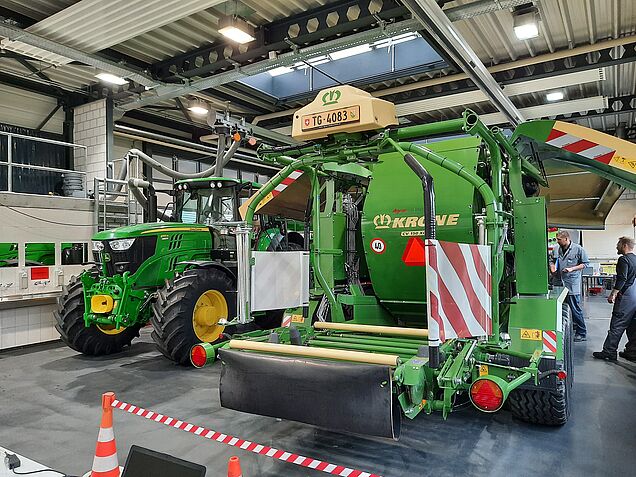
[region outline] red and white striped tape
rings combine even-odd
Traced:
[[[616,151],[608,147],[596,143],[553,128],[547,138],[546,143],[552,146],[601,162],[605,164],[609,164]]]
[[[557,335],[556,331],[543,331],[543,351],[553,353],[557,353]]]
[[[295,170],[287,177],[277,186],[276,186],[272,192],[273,196],[277,196],[282,192],[290,185],[298,179],[304,172],[300,170]]]
[[[292,322],[292,316],[291,314],[287,314],[283,316],[281,324],[281,327],[290,327]]]
[[[278,460],[338,476],[345,477],[381,477],[380,475],[356,470],[277,449],[272,447],[266,446],[198,426],[117,400],[111,405],[115,408],[168,426],[188,432],[198,436]]]
[[[489,246],[430,240],[426,240],[426,278],[428,301],[427,313],[428,313],[429,340],[442,340],[489,335],[492,331],[492,294],[490,253]]]

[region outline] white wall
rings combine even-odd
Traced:
[[[74,108],[74,143],[87,146],[87,150],[86,157],[83,157],[83,153],[78,150],[75,155],[75,170],[82,171],[87,173],[87,189],[92,192],[95,178],[106,178],[107,153],[106,144],[106,100],[104,99],[83,105]]]
[[[616,261],[617,257],[615,246],[618,238],[622,236],[634,237],[634,229],[632,221],[636,214],[636,192],[625,191],[621,197],[616,203],[608,215],[605,230],[599,231],[583,231],[583,245],[591,259],[606,260],[611,259]]]

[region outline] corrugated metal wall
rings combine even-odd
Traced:
[[[0,123],[35,129],[57,104],[56,99],[23,90],[0,84]],[[43,131],[62,134],[64,114],[62,110],[59,110],[44,127]]]

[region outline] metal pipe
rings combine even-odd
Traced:
[[[238,317],[239,323],[244,324],[250,322],[251,306],[250,300],[251,290],[251,257],[250,236],[252,229],[251,224],[241,224],[235,230],[237,254],[237,295]]]
[[[319,335],[312,338],[309,343],[313,341],[320,341],[334,343],[345,343],[378,346],[399,349],[415,354],[421,344],[415,344],[411,343],[407,344],[395,341],[389,338],[382,340],[374,340],[372,339],[368,340],[363,337],[340,337],[333,335]]]
[[[217,142],[216,161],[214,167],[214,172],[217,177],[222,177],[223,172],[223,156],[226,144],[226,137],[225,133],[220,133],[218,136]]]
[[[331,330],[348,331],[375,334],[383,334],[396,336],[428,338],[428,330],[424,329],[386,326],[354,324],[348,323],[322,322],[318,322],[314,324],[314,329]]]
[[[148,198],[143,194],[142,189],[149,189],[153,186],[147,181],[136,178],[130,178],[128,182],[129,189],[143,209],[147,211],[148,215],[152,215]],[[150,220],[151,222],[156,221],[157,217],[166,222],[171,221],[172,217],[163,213],[156,208],[156,202],[155,204],[155,215],[154,213],[155,220]]]
[[[409,358],[417,354],[417,349],[409,349],[386,346],[377,346],[362,344],[339,342],[338,341],[332,342],[320,340],[321,341],[309,340],[308,344],[313,347],[332,349],[353,350],[371,353],[386,353],[395,354],[401,357]]]
[[[305,346],[265,343],[241,340],[229,340],[229,348],[234,349],[256,351],[278,354],[307,357],[323,358],[336,360],[393,366],[397,366],[400,362],[399,355],[391,354],[367,353],[356,351],[325,349],[319,349]]]
[[[474,136],[479,136],[486,144],[490,153],[491,167],[492,188],[498,201],[501,202],[503,195],[503,180],[502,171],[503,165],[500,147],[490,130],[482,123],[477,114],[471,111],[464,113],[466,124],[466,132]]]
[[[434,136],[445,134],[454,133],[460,134],[465,132],[465,127],[466,123],[464,118],[463,118],[442,121],[433,123],[409,126],[401,128],[391,132],[391,134],[397,141],[405,141],[417,139],[425,137]]]
[[[216,164],[205,170],[199,173],[183,173],[167,167],[157,161],[144,153],[138,149],[134,148],[129,150],[127,154],[135,156],[145,163],[153,168],[158,170],[170,177],[176,179],[189,179],[209,177],[215,170]]]
[[[384,336],[365,335],[349,333],[330,333],[323,335],[318,335],[313,339],[341,340],[345,341],[352,340],[356,340],[350,342],[362,342],[397,346],[416,349],[421,346],[426,346],[429,342],[426,340],[414,340],[405,338]]]

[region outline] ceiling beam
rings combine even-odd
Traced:
[[[523,116],[517,108],[501,90],[499,86],[470,46],[457,30],[453,27],[451,22],[436,2],[432,0],[403,0],[403,2],[437,42],[446,52],[461,68],[464,72],[488,97],[492,104],[503,113],[512,125],[517,125],[524,120]]]

